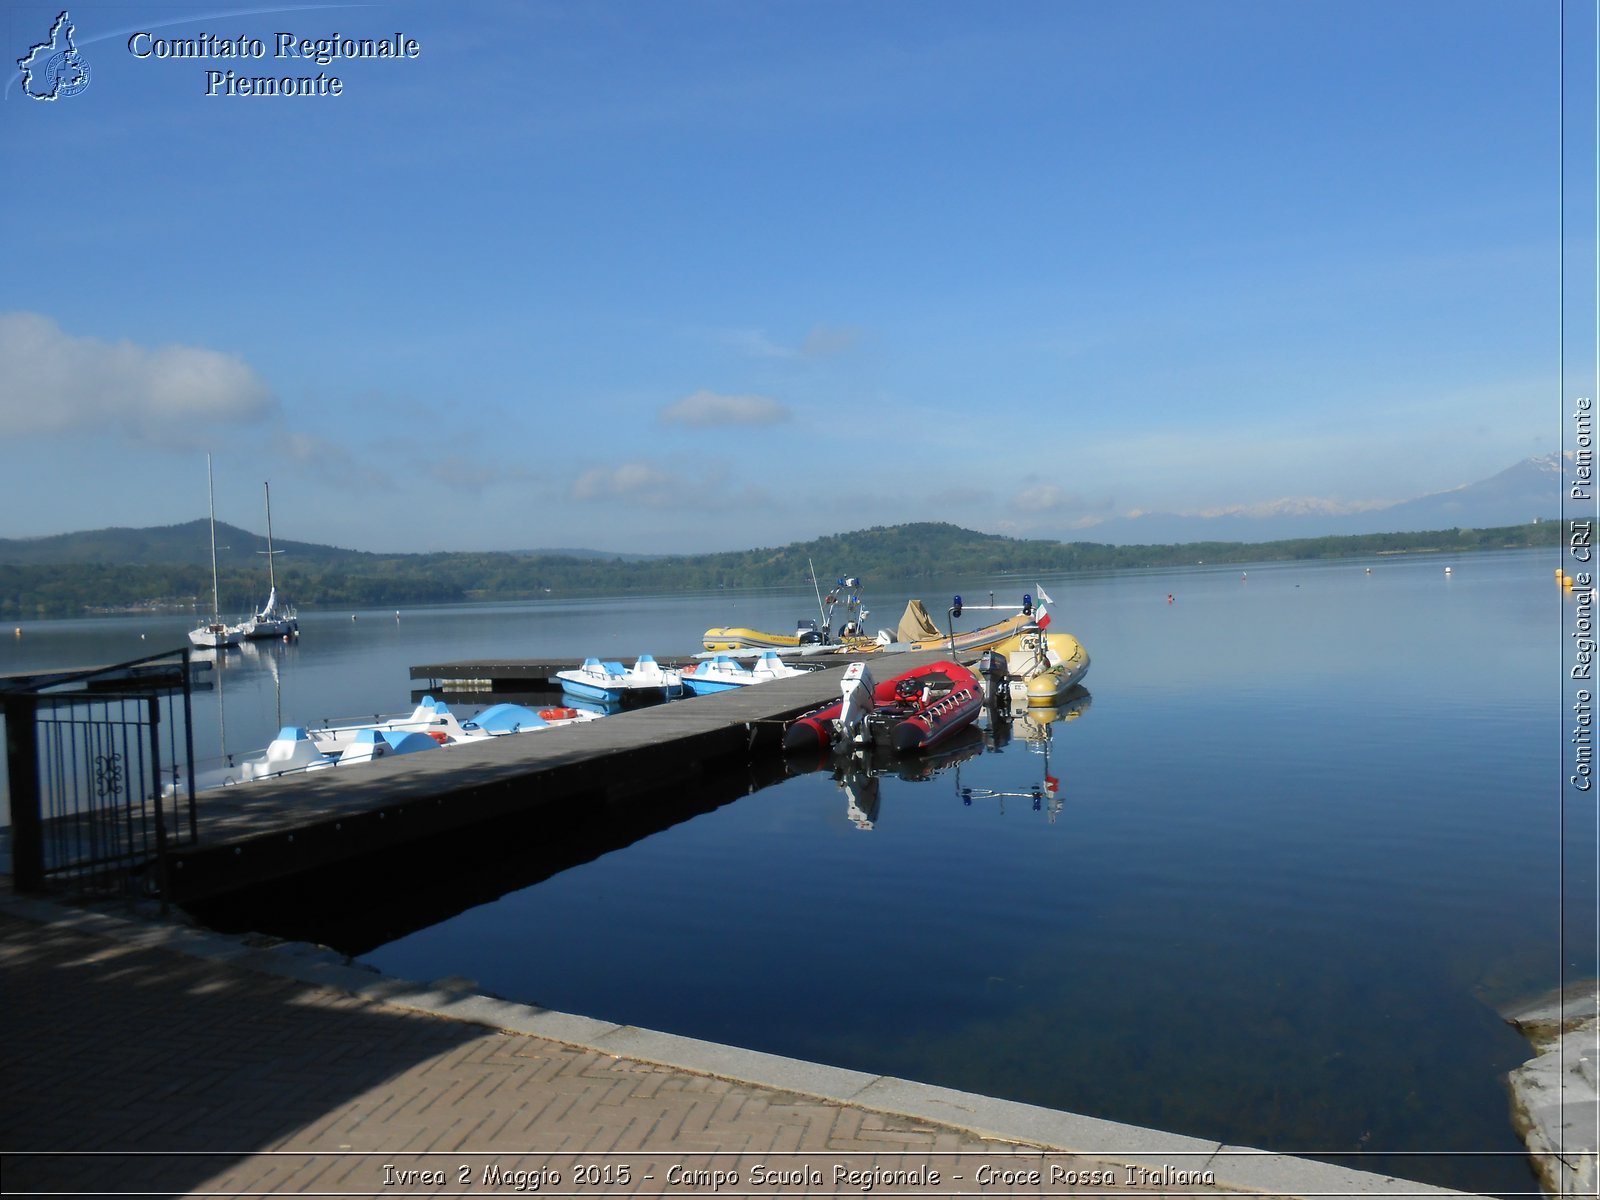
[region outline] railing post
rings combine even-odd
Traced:
[[[186,756],[183,771],[188,810],[189,842],[198,842],[198,831],[194,779],[194,754],[192,708],[192,649],[186,645],[182,650],[183,725],[186,742],[185,747]]]
[[[12,867],[14,887],[20,892],[43,892],[45,870],[40,795],[36,714],[37,702],[34,696],[13,694],[3,697],[3,708],[6,730],[6,749],[12,825]]]
[[[160,753],[160,699],[152,694],[145,701],[151,763],[140,783],[141,790],[147,787],[153,788],[147,808],[153,808],[156,839],[156,877],[165,910],[167,859],[167,835]]]

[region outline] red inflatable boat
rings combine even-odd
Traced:
[[[853,663],[845,672],[841,700],[794,720],[785,733],[785,749],[798,752],[827,750],[836,740],[853,743],[887,743],[900,753],[928,750],[971,723],[981,710],[985,696],[977,675],[954,661],[939,661],[900,674],[882,683],[874,683],[866,663]]]

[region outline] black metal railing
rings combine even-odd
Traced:
[[[185,649],[99,669],[39,675],[9,684],[0,694],[5,719],[7,779],[12,816],[10,846],[14,886],[20,891],[68,890],[86,894],[163,895],[167,850],[196,839],[192,760],[190,651]]]

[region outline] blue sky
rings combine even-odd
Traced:
[[[0,113],[8,175],[0,216],[12,284],[0,309],[0,537],[179,522],[205,513],[205,453],[215,456],[219,518],[259,529],[261,481],[271,480],[278,535],[375,550],[557,547],[668,552],[760,547],[881,524],[933,519],[1015,536],[1092,539],[1094,521],[1136,510],[1197,511],[1304,496],[1347,504],[1406,498],[1470,482],[1561,444],[1558,307],[1561,7],[1536,0],[1052,0],[1048,2],[563,0],[553,3],[380,4],[289,7],[83,2],[68,10],[89,86],[51,102],[31,100],[13,69]],[[315,63],[271,57],[278,31],[309,38],[415,38],[416,58]],[[338,75],[339,96],[206,96],[209,69],[245,75]],[[261,38],[263,59],[136,58],[129,36]],[[60,6],[10,2],[1,19],[12,62],[47,35]],[[1593,258],[1592,208],[1566,241],[1579,263]],[[1568,5],[1568,44],[1592,37],[1592,12]]]

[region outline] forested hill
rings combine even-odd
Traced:
[[[23,539],[0,539],[0,565],[118,564],[148,566],[204,565],[209,575],[210,537],[206,518],[177,525],[145,528],[110,528]],[[265,536],[219,521],[216,528],[219,563],[225,566],[238,565],[264,567]],[[324,545],[274,538],[274,550],[304,562],[371,559],[379,556]]]
[[[0,539],[0,564],[29,565],[89,564],[158,565],[203,565],[210,569],[210,537],[206,518],[177,525],[134,529],[119,527],[30,538]],[[219,566],[262,567],[266,543],[265,535],[219,521],[215,527]],[[274,537],[274,551],[302,562],[373,561],[407,556],[381,554]],[[631,559],[661,557],[635,554],[617,555],[585,548],[512,553],[516,558],[537,555],[580,558]]]
[[[1042,574],[1066,571],[1323,558],[1379,553],[1462,552],[1559,543],[1561,524],[1548,522],[1504,528],[1362,535],[1271,542],[1128,546],[1019,539],[983,534],[940,522],[878,527],[781,547],[691,556],[600,556],[584,551],[377,554],[303,542],[274,540],[280,594],[303,607],[355,607],[533,598],[543,596],[809,585],[809,563],[815,563],[824,587],[838,574],[907,581],[955,575],[980,579],[1000,573]],[[206,521],[156,529],[112,529],[47,538],[0,541],[0,616],[39,616],[128,609],[209,608],[211,583]],[[266,572],[262,538],[233,526],[218,525],[223,614],[244,613],[265,598]]]

